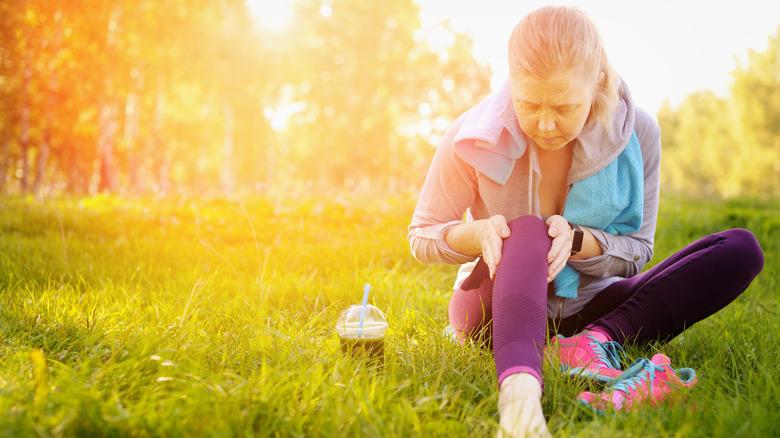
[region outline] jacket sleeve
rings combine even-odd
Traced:
[[[597,277],[631,277],[641,272],[645,265],[652,259],[659,201],[661,147],[660,138],[660,130],[657,124],[649,114],[637,108],[635,130],[641,146],[644,168],[643,224],[638,231],[625,235],[612,235],[599,229],[588,228],[601,246],[603,254],[586,260],[570,260],[568,264],[582,273]]]
[[[408,238],[413,256],[419,261],[426,264],[437,263],[460,264],[472,261],[475,257],[459,253],[450,248],[444,238],[452,228],[463,222],[466,210],[473,206],[477,191],[477,183],[476,170],[461,159],[455,151],[452,142],[463,119],[462,115],[445,134],[436,150],[408,230]]]

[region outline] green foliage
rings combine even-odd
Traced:
[[[454,267],[421,265],[411,258],[405,236],[415,199],[407,196],[386,199],[338,198],[209,200],[94,198],[5,198],[0,203],[0,429],[8,436],[492,436],[497,426],[495,370],[491,354],[476,347],[458,347],[443,335]],[[662,198],[655,262],[692,240],[727,227],[747,227],[755,232],[766,254],[766,268],[745,294],[718,314],[695,325],[672,342],[627,350],[632,358],[664,351],[677,364],[696,368],[700,379],[687,404],[647,412],[604,417],[582,410],[572,400],[589,386],[561,377],[553,364],[545,363],[544,409],[554,436],[600,437],[605,436],[772,436],[780,419],[780,386],[773,368],[778,361],[778,291],[780,204],[739,198],[725,203]],[[384,311],[390,323],[384,366],[377,368],[343,356],[331,328],[342,308],[360,301],[364,283],[372,284],[371,302]]]
[[[232,192],[236,189],[297,188],[303,191],[318,187],[355,188],[361,185],[394,189],[420,183],[432,154],[431,141],[442,134],[449,123],[489,91],[489,69],[471,57],[471,39],[444,26],[453,42],[440,53],[423,40],[416,2],[405,0],[375,4],[352,0],[286,2],[295,10],[291,23],[280,29],[267,28],[251,14],[246,1],[122,0],[33,1],[1,3],[0,40],[0,192],[188,192]],[[262,14],[276,2],[269,1],[257,12]]]
[[[702,91],[689,95],[676,110],[667,104],[657,114],[661,128],[664,151],[662,166],[662,180],[666,188],[696,196],[717,196],[721,197],[752,196],[774,197],[780,184],[780,32],[769,40],[768,48],[763,52],[750,51],[747,65],[738,67],[733,73],[734,79],[729,97],[719,98],[709,91]]]

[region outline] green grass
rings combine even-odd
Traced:
[[[3,198],[0,202],[0,436],[493,436],[497,426],[495,371],[491,353],[475,348],[458,348],[442,335],[454,269],[450,266],[424,266],[411,259],[405,229],[414,206],[413,198],[248,199],[236,200],[132,200],[98,197],[81,199]],[[554,436],[603,437],[777,436],[780,419],[780,374],[776,372],[780,323],[777,295],[780,241],[780,203],[767,201],[696,202],[680,198],[663,198],[654,263],[696,238],[731,226],[754,230],[766,253],[766,268],[745,294],[724,310],[696,325],[668,344],[628,349],[632,358],[662,351],[679,364],[695,368],[700,377],[688,404],[643,413],[599,416],[579,408],[572,399],[588,386],[559,377],[547,363],[543,406]],[[331,327],[342,309],[361,300],[364,283],[371,283],[371,302],[384,311],[389,321],[384,367],[377,368],[343,356]]]

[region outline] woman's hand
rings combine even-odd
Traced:
[[[506,218],[501,215],[494,215],[485,221],[480,237],[480,243],[482,250],[482,256],[489,269],[491,281],[494,279],[497,267],[501,261],[502,256],[503,240],[510,236],[510,232]]]
[[[552,282],[565,266],[571,254],[573,234],[571,227],[566,219],[559,215],[549,216],[546,222],[548,226],[548,235],[553,239],[550,250],[547,256],[548,268],[547,279],[548,283]]]
[[[504,216],[496,215],[486,219],[476,220],[459,224],[452,228],[445,236],[445,241],[451,249],[460,253],[472,256],[481,256],[489,269],[491,279],[495,278],[496,269],[502,257],[503,240],[510,236],[510,229]]]

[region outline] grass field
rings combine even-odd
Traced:
[[[468,437],[493,436],[497,425],[495,368],[489,351],[454,346],[442,333],[454,270],[451,266],[424,266],[411,259],[405,232],[415,201],[405,197],[370,199],[345,198],[284,200],[256,199],[198,200],[128,200],[110,197],[41,200],[17,197],[0,199],[0,436],[459,436]],[[628,349],[629,357],[649,357],[658,350],[669,355],[675,365],[694,367],[700,378],[687,404],[641,413],[599,416],[577,406],[572,400],[588,385],[562,378],[546,363],[543,405],[552,433],[558,437],[629,437],[780,436],[780,405],[778,272],[780,268],[780,203],[751,201],[708,202],[663,198],[654,263],[696,238],[728,227],[748,227],[758,236],[766,255],[766,267],[746,293],[723,311],[696,325],[668,344]],[[384,367],[378,368],[342,356],[332,326],[343,307],[361,302],[364,283],[371,283],[371,303],[383,310],[389,321]]]

